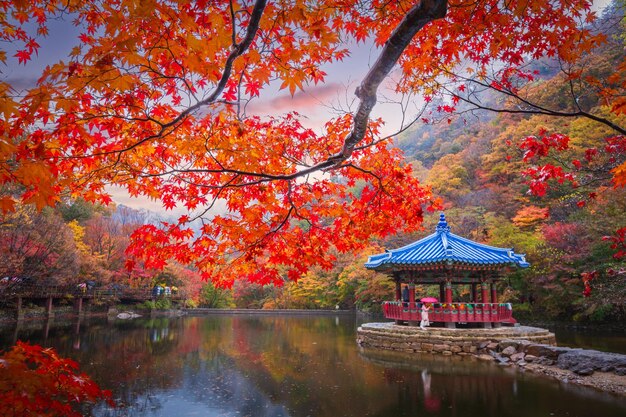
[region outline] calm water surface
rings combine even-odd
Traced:
[[[352,316],[279,316],[214,315],[216,316],[146,319],[112,323],[91,319],[79,323],[51,325],[26,323],[22,328],[0,330],[0,347],[5,348],[20,339],[52,346],[81,363],[81,370],[89,374],[103,387],[112,390],[120,408],[110,409],[100,406],[92,410],[93,416],[313,416],[328,417],[351,416],[438,416],[471,417],[535,416],[600,417],[626,416],[626,402],[624,398],[516,372],[493,364],[440,356],[387,354],[359,349],[355,342],[356,319]]]

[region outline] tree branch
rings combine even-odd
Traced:
[[[357,110],[354,116],[353,129],[345,140],[341,151],[330,158],[335,164],[342,162],[351,155],[355,147],[365,137],[370,114],[376,103],[376,96],[378,87],[391,71],[404,51],[418,31],[431,21],[445,17],[447,10],[447,0],[424,0],[413,6],[394,30],[384,46],[378,58],[363,80],[360,86],[356,89],[355,94],[360,100]]]

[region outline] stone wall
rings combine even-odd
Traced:
[[[445,355],[475,356],[481,359],[495,361],[503,365],[515,365],[523,368],[530,363],[568,370],[582,376],[590,375],[597,371],[613,373],[620,376],[626,375],[626,355],[565,347],[557,347],[554,334],[545,329],[524,326],[489,329],[463,329],[429,328],[423,331],[419,327],[401,326],[390,323],[366,323],[357,329],[357,343],[363,347],[412,353],[431,353]]]
[[[477,354],[489,348],[496,349],[500,340],[527,340],[541,344],[556,345],[554,334],[544,329],[529,327],[505,327],[490,329],[463,329],[429,328],[423,331],[419,327],[401,326],[390,323],[366,323],[357,329],[357,343],[364,347],[407,352],[422,352],[437,353],[445,355],[464,355]]]

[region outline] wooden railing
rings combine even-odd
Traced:
[[[75,285],[57,286],[27,285],[4,285],[0,284],[0,297],[9,298],[21,297],[24,298],[62,298],[66,297],[83,298],[94,298],[98,299],[109,298],[114,298],[132,300],[146,300],[166,297],[177,300],[185,298],[185,294],[180,290],[169,295],[162,294],[158,296],[153,295],[153,288],[87,288],[83,289]]]
[[[508,323],[512,324],[517,322],[512,315],[512,307],[510,303],[453,303],[449,304],[439,303],[432,304],[428,315],[430,322],[459,323]],[[383,302],[383,308],[384,316],[389,319],[405,321],[421,321],[421,303]]]

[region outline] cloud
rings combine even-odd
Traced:
[[[299,91],[292,97],[289,93],[282,94],[274,98],[267,100],[261,100],[251,103],[248,109],[255,114],[265,114],[278,113],[290,111],[296,111],[301,112],[324,104],[334,97],[341,93],[346,88],[342,83],[332,82],[319,86],[315,86],[304,91]]]

